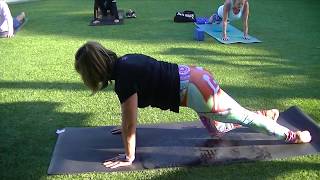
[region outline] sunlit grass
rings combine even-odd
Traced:
[[[12,39],[0,39],[0,175],[1,179],[176,179],[229,179],[233,178],[242,179],[295,179],[319,179],[319,155],[300,157],[276,161],[193,168],[179,168],[117,173],[92,173],[75,175],[47,176],[46,173],[56,139],[55,130],[68,126],[74,127],[116,125],[120,123],[120,113],[119,102],[111,86],[106,90],[91,97],[89,92],[74,69],[74,52],[87,40],[96,40],[121,55],[128,53],[143,53],[159,59],[175,63],[199,65],[213,72],[221,87],[245,107],[256,108],[277,108],[284,110],[293,105],[297,105],[319,123],[320,89],[319,71],[320,47],[319,43],[320,35],[319,12],[320,4],[317,0],[301,1],[297,0],[283,1],[250,1],[252,12],[250,18],[250,33],[264,41],[258,44],[249,44],[221,45],[207,35],[204,42],[193,41],[193,24],[174,24],[173,20],[174,12],[189,9],[194,10],[198,16],[208,16],[220,2],[189,0],[154,1],[150,0],[120,0],[117,6],[125,10],[131,8],[137,12],[138,19],[126,19],[124,25],[115,26],[92,27],[87,25],[92,17],[93,1],[83,0],[66,0],[58,2],[54,0],[43,0],[41,1],[10,5],[13,15],[25,10],[29,18],[28,24]],[[197,121],[197,115],[189,109],[183,107],[180,114],[149,108],[139,110],[139,124],[190,121]],[[240,22],[234,24],[241,28]],[[298,7],[300,13],[295,13]]]

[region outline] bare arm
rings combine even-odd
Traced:
[[[122,166],[126,166],[131,165],[135,158],[136,138],[137,115],[137,108],[138,100],[137,93],[135,93],[126,100],[125,102],[121,104],[122,116],[122,131],[121,129],[122,134],[122,138],[125,151],[125,155],[121,156],[121,155],[111,159],[107,160],[103,163],[104,166],[108,168],[116,168]]]
[[[224,5],[223,14],[223,20],[222,24],[223,22],[222,26],[223,30],[222,28],[222,39],[224,40],[228,40],[227,33],[227,27],[228,21],[227,23],[228,18],[228,14],[230,10],[231,4],[229,3],[232,3],[228,0],[226,0]]]
[[[243,9],[243,14],[242,18],[243,22],[243,27],[244,37],[245,39],[248,38],[248,26],[249,10],[249,5],[248,1],[245,1]]]
[[[126,155],[130,158],[129,159],[133,161],[135,157],[136,137],[137,114],[137,104],[138,100],[137,93],[136,93],[131,96],[122,104],[121,103],[122,115],[122,138],[125,150]]]

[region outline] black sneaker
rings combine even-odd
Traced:
[[[135,11],[134,11],[130,9],[126,12],[126,17],[129,18],[136,18],[136,15]]]

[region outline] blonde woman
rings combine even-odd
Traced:
[[[248,34],[248,26],[249,8],[249,4],[248,0],[225,0],[225,1],[224,5],[221,5],[215,13],[209,18],[209,22],[212,23],[218,24],[222,23],[222,38],[225,42],[226,41],[230,40],[227,34],[227,26],[229,21],[232,21],[237,20],[242,18],[243,24],[243,38],[245,39],[249,39]]]

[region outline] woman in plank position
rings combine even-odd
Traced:
[[[227,35],[227,26],[229,21],[237,20],[241,18],[242,18],[243,24],[243,38],[245,39],[249,39],[248,34],[248,26],[249,8],[249,4],[248,0],[225,0],[225,1],[224,5],[221,5],[215,13],[209,18],[209,22],[211,23],[220,24],[222,21],[222,38],[224,41],[228,41],[230,39]]]
[[[138,107],[143,108],[148,106],[157,107],[163,110],[170,110],[174,112],[179,112],[179,106],[189,107],[197,112],[202,123],[212,136],[223,133],[237,127],[232,124],[235,123],[265,133],[274,135],[279,139],[283,140],[289,143],[306,143],[311,141],[311,137],[309,131],[300,131],[294,132],[283,126],[279,125],[276,121],[278,114],[278,110],[269,110],[264,113],[262,111],[254,112],[248,110],[239,105],[236,101],[223,91],[209,72],[200,67],[175,64],[157,60],[151,57],[141,54],[129,54],[119,57],[113,52],[105,48],[100,44],[96,42],[88,42],[79,48],[75,55],[75,69],[80,75],[85,85],[94,93],[108,86],[111,81],[115,82],[115,91],[121,104],[122,117],[121,132],[125,153],[103,162],[104,166],[108,168],[113,168],[131,165],[135,158],[137,115]],[[217,123],[221,126],[226,126],[231,125],[230,128],[223,128],[220,132],[214,120],[222,122],[227,124]]]

